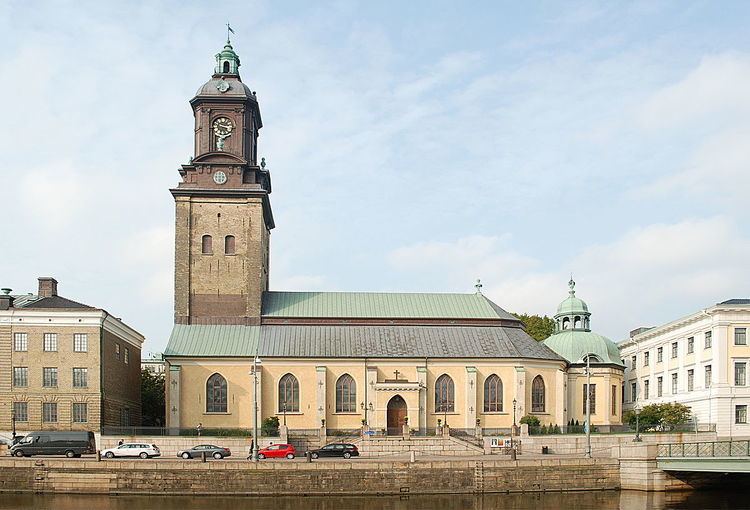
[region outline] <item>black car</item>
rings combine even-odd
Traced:
[[[179,451],[176,455],[184,459],[198,458],[202,458],[203,453],[205,453],[206,457],[212,457],[216,460],[231,456],[231,451],[227,448],[206,444],[201,445],[197,445],[187,450]]]
[[[89,431],[39,431],[28,434],[10,448],[10,454],[19,457],[26,457],[34,455],[64,455],[70,458],[79,457],[83,454],[91,454],[96,453],[96,446],[94,433]]]
[[[354,456],[359,456],[358,448],[353,444],[341,443],[331,443],[319,449],[310,452],[312,458],[315,459],[319,457],[342,457],[347,459]]]

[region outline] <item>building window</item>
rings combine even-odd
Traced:
[[[635,382],[631,382],[631,402],[636,402],[637,400],[637,383]]]
[[[617,414],[616,410],[617,408],[616,403],[617,405],[617,387],[616,385],[612,385],[611,390],[611,412],[612,416]]]
[[[115,343],[115,357],[119,362],[121,355],[120,345],[119,343]]]
[[[644,379],[644,400],[648,400],[650,396],[650,380],[646,379],[645,381]]]
[[[223,413],[227,412],[227,381],[222,375],[215,373],[208,378],[206,385],[206,412],[211,413],[219,412]]]
[[[735,328],[734,333],[734,344],[737,345],[746,345],[747,343],[746,332],[746,328]]]
[[[57,403],[53,402],[43,402],[43,422],[48,423],[56,423],[58,420],[57,407]]]
[[[650,360],[650,354],[649,352],[645,352],[644,355],[644,366],[649,366]]]
[[[663,360],[663,347],[659,347],[657,350],[657,363],[661,363]]]
[[[657,380],[657,397],[662,397],[663,395],[663,377],[658,377]]]
[[[704,335],[704,348],[707,349],[712,347],[712,333],[711,331],[707,331]]]
[[[687,390],[688,392],[693,391],[694,385],[694,371],[693,369],[689,369],[687,373]]]
[[[353,378],[348,374],[344,374],[336,381],[336,413],[352,413],[356,412],[356,384]]]
[[[43,336],[43,350],[46,352],[55,352],[58,350],[57,339],[57,333],[45,333]]]
[[[484,387],[484,412],[503,412],[503,385],[501,380],[497,375],[493,374],[485,380]]]
[[[545,385],[541,375],[537,375],[534,379],[532,383],[532,412],[545,412],[545,401],[546,397],[545,392]]]
[[[58,387],[58,369],[55,367],[43,367],[43,387]]]
[[[17,352],[24,352],[28,351],[28,337],[27,333],[14,333],[14,350]]]
[[[583,414],[586,414],[587,401],[586,397],[587,393],[587,389],[589,389],[588,396],[590,403],[590,413],[595,415],[596,411],[596,385],[594,384],[588,385],[583,383],[583,403],[582,401],[583,409]]]
[[[13,367],[13,387],[28,387],[28,367]]]
[[[735,424],[747,424],[747,405],[735,405]]]
[[[209,255],[213,253],[212,250],[212,237],[209,235],[203,235],[202,238],[202,254],[206,254]]]
[[[678,354],[678,342],[673,342],[671,346],[671,358],[677,358]]]
[[[452,378],[446,374],[442,374],[437,380],[435,384],[435,412],[454,412],[455,408],[455,399],[454,384]]]
[[[127,347],[125,347],[124,354],[124,362],[125,364],[129,364],[129,348]]]
[[[694,351],[694,337],[688,337],[687,342],[687,352],[688,354],[692,354]]]
[[[705,388],[710,388],[712,385],[712,369],[711,365],[707,365],[706,367],[705,365]]]
[[[233,235],[229,235],[225,237],[224,250],[226,255],[235,255],[235,238]]]
[[[129,408],[122,408],[120,414],[120,425],[124,427],[126,427],[130,426],[130,412]]]
[[[87,423],[87,403],[72,403],[72,414],[74,423]]]
[[[16,422],[28,422],[28,402],[14,402],[13,404],[14,418]]]
[[[672,392],[673,395],[678,393],[678,374],[674,372],[671,376],[671,380]]]
[[[300,395],[299,390],[299,384],[297,378],[291,374],[286,374],[279,380],[279,392],[278,409],[281,410],[285,407],[287,412],[299,412],[300,409],[299,404]]]
[[[636,368],[637,360],[637,356],[635,355],[634,354],[631,358],[631,369],[635,370]]]
[[[87,368],[73,368],[73,387],[82,388],[87,388]]]
[[[74,334],[73,339],[73,348],[74,352],[87,352],[88,348],[88,343],[87,334],[82,334]]]
[[[735,386],[746,386],[746,365],[745,361],[740,363],[735,363]]]

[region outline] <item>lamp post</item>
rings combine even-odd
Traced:
[[[286,416],[287,404],[286,400],[284,400],[282,405],[283,419],[283,424],[285,428],[286,426]]]
[[[591,378],[590,363],[591,355],[587,355],[586,360],[586,373],[587,377],[586,394],[586,434],[587,442],[586,457],[591,459],[591,436],[590,438],[591,430],[590,398],[591,392]]]
[[[12,437],[15,441],[16,435],[16,416],[15,405],[12,403],[11,405],[13,406],[11,411],[12,429]]]
[[[633,442],[642,442],[642,438],[640,436],[639,423],[639,419],[640,409],[636,403],[636,406],[634,407],[634,411],[636,415],[636,434],[633,440]]]
[[[514,443],[514,434],[516,431],[516,413],[517,401],[514,397],[513,402],[513,423],[511,431],[510,441],[511,455],[511,460],[515,460],[516,457]]]
[[[253,379],[253,439],[252,462],[258,462],[259,441],[258,440],[258,404],[257,381],[257,373],[258,367],[261,363],[260,357],[255,356],[253,363],[253,369],[252,371]]]

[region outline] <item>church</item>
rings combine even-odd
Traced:
[[[589,391],[592,424],[604,427],[621,424],[623,367],[615,343],[590,331],[590,313],[585,302],[575,296],[574,283],[555,315],[556,333],[542,343],[530,337],[519,320],[483,295],[480,286],[470,294],[345,292],[286,292],[269,290],[270,233],[275,227],[270,198],[272,176],[258,156],[258,134],[263,125],[257,95],[239,78],[240,59],[228,41],[216,58],[214,73],[190,101],[194,116],[195,156],[179,170],[181,181],[171,190],[175,203],[175,297],[174,326],[165,354],[167,427],[176,428],[252,428],[256,390],[258,421],[275,416],[291,429],[326,429],[351,432],[364,427],[387,434],[401,434],[405,425],[415,431],[429,431],[444,423],[451,428],[506,432],[525,415],[537,416],[541,423],[564,425],[571,420],[585,421],[585,391]]]

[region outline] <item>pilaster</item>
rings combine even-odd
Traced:
[[[316,366],[316,378],[317,396],[316,403],[318,426],[322,426],[322,420],[325,420],[327,415],[326,386],[326,378],[327,368],[324,366]]]
[[[466,393],[465,413],[466,419],[464,427],[468,429],[472,429],[476,426],[477,406],[477,368],[472,366],[466,366],[466,385],[465,389]]]
[[[367,406],[372,403],[372,410],[368,410],[368,424],[371,429],[385,428],[385,422],[381,424],[377,409],[379,409],[378,395],[375,389],[375,385],[377,381],[377,367],[369,366],[368,365],[366,375],[366,381],[368,396],[368,402],[364,403]]]
[[[172,365],[170,364],[168,373],[167,390],[168,397],[167,402],[168,409],[167,412],[167,428],[180,428],[181,424],[180,417],[181,410],[180,405],[181,367],[178,365]]]
[[[427,372],[426,367],[422,366],[416,367],[417,377],[417,381],[420,387],[419,394],[419,419],[418,428],[422,430],[427,428]]]
[[[517,400],[517,420],[526,415],[526,386],[525,382],[526,376],[526,371],[524,367],[516,366],[514,374],[514,385],[513,398]]]
[[[567,391],[566,385],[567,381],[566,373],[562,370],[558,370],[555,374],[555,400],[556,398],[555,406],[554,423],[562,425],[567,424],[567,401],[566,397]]]

